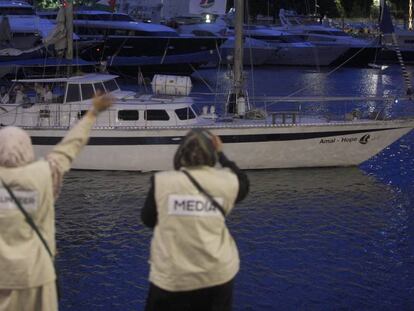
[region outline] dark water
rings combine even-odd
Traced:
[[[245,201],[238,205],[228,220],[228,225],[239,247],[241,258],[241,270],[236,279],[235,302],[234,310],[414,310],[414,133],[411,133],[359,167],[349,168],[249,171],[252,192]],[[63,290],[62,310],[142,310],[147,292],[148,254],[151,232],[140,223],[139,213],[147,192],[150,174],[126,172],[85,172],[75,171],[67,176],[61,197],[57,203],[57,233],[59,254],[58,263]],[[285,95],[310,84],[307,92],[313,95],[363,95],[396,94],[404,89],[398,67],[392,67],[381,73],[368,69],[344,69],[326,78],[327,73],[293,68],[275,70],[268,68],[256,70],[254,92],[258,95]],[[200,72],[213,86],[216,80],[213,70]],[[199,79],[194,89],[201,92],[206,90]],[[400,113],[413,107],[397,107]]]

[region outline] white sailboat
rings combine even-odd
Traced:
[[[224,143],[224,151],[244,169],[290,168],[303,167],[346,166],[358,165],[370,158],[412,130],[414,126],[414,119],[387,120],[359,119],[355,116],[349,120],[330,121],[320,117],[309,117],[295,111],[262,113],[262,119],[249,119],[254,112],[249,110],[248,99],[244,90],[242,75],[242,34],[243,0],[236,0],[237,23],[235,41],[234,86],[231,93],[224,118],[217,117],[214,112],[197,115],[193,106],[194,100],[187,96],[189,88],[186,78],[181,83],[177,77],[163,77],[160,81],[154,80],[154,94],[139,96],[131,92],[121,91],[113,76],[101,74],[93,74],[68,78],[21,80],[17,83],[32,84],[37,83],[50,84],[55,93],[52,103],[37,102],[33,99],[23,104],[0,105],[0,122],[2,126],[15,125],[23,127],[30,133],[37,155],[44,155],[63,137],[69,127],[73,125],[90,105],[91,97],[99,90],[112,93],[117,100],[112,109],[101,114],[91,134],[90,141],[74,164],[74,168],[80,169],[149,171],[171,169],[173,156],[178,145],[190,128],[199,127],[207,128],[221,137]]]

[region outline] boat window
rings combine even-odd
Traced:
[[[77,118],[80,119],[89,111],[87,110],[82,110],[77,113]]]
[[[85,15],[83,14],[74,14],[73,18],[76,20],[84,20],[85,19]]]
[[[3,15],[35,15],[34,9],[29,7],[4,7],[0,9],[0,14]]]
[[[42,18],[55,20],[57,16],[57,12],[38,12],[37,14]]]
[[[139,114],[138,110],[119,110],[118,113],[118,120],[129,121],[134,121],[139,120]]]
[[[41,109],[39,112],[39,117],[42,118],[50,118],[50,110],[46,109]]]
[[[192,33],[197,36],[215,36],[215,34],[209,31],[199,30],[193,30]]]
[[[86,100],[92,98],[94,95],[94,90],[92,84],[82,84],[81,86],[82,96],[82,100]]]
[[[312,34],[328,35],[332,35],[331,33],[327,31],[322,31],[317,30],[313,31],[310,31],[307,33]]]
[[[177,116],[180,120],[184,120],[193,119],[196,117],[194,113],[190,107],[185,107],[187,108],[176,109],[175,112]]]
[[[414,40],[404,40],[404,43],[409,44],[413,44],[414,42]]]
[[[121,14],[113,14],[113,20],[118,21],[134,21],[129,15]]]
[[[75,32],[80,35],[85,35],[90,34],[89,28],[80,26],[75,26],[74,29],[75,27]]]
[[[309,40],[315,41],[319,41],[334,42],[338,39],[335,38],[329,37],[322,37],[316,36],[318,37],[313,37],[311,34],[309,37]]]
[[[152,33],[147,31],[136,30],[134,31],[130,31],[129,34],[133,36],[152,36]]]
[[[350,35],[342,31],[333,31],[332,34],[336,36],[350,37],[348,36]]]
[[[281,36],[281,41],[283,42],[292,43],[296,43],[303,42],[303,38],[299,35],[288,35],[286,36]]]
[[[158,110],[153,109],[151,110],[146,110],[145,113],[145,120],[152,121],[165,121],[170,119],[169,115],[168,114],[165,110],[161,110],[157,109]]]
[[[115,29],[113,32],[114,35],[121,36],[127,36],[129,32],[127,31],[129,30],[121,29]]]
[[[109,81],[105,81],[104,84],[105,87],[108,92],[112,92],[113,91],[118,90],[118,87],[115,81],[116,80],[107,80]]]
[[[100,83],[94,83],[95,91],[97,94],[98,92],[98,91],[102,93],[105,93],[105,89],[103,83],[99,82]]]
[[[78,84],[68,84],[68,89],[67,93],[66,102],[74,102],[79,101],[81,100],[79,86]]]

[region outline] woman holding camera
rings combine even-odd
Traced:
[[[174,171],[156,173],[151,181],[151,187],[141,214],[144,224],[154,229],[151,245],[150,264],[150,286],[146,306],[147,311],[182,310],[209,310],[226,311],[232,309],[233,281],[239,269],[239,256],[236,244],[226,225],[225,220],[232,210],[235,203],[245,199],[249,189],[249,182],[246,174],[240,170],[234,162],[228,160],[222,151],[222,143],[220,138],[203,129],[196,129],[190,131],[180,144],[174,158]],[[221,164],[221,168],[215,167],[217,162]]]

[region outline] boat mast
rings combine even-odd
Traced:
[[[233,65],[233,83],[231,91],[228,98],[227,107],[227,112],[238,116],[243,118],[246,111],[246,103],[244,86],[243,71],[243,33],[244,11],[244,0],[235,0],[235,11],[236,11],[234,24],[235,30],[234,50]]]
[[[409,22],[408,26],[409,30],[413,30],[413,18],[412,14],[413,8],[412,0],[409,0]]]
[[[236,0],[235,3],[236,16],[235,17],[235,36],[234,59],[233,73],[234,75],[234,93],[237,99],[243,96],[243,33],[244,11],[244,0]]]
[[[66,38],[67,43],[66,46],[67,46],[65,55],[67,60],[73,60],[73,4],[72,0],[67,0],[64,2],[65,16]],[[70,76],[72,67],[68,65],[67,72]]]

